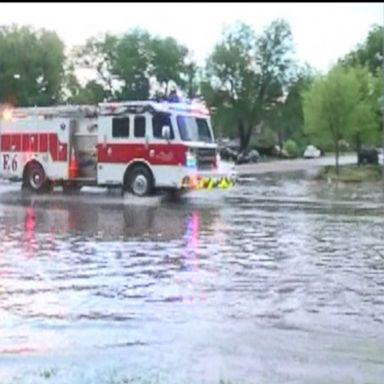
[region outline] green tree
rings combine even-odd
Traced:
[[[55,32],[44,30],[45,29],[35,30],[27,26],[20,27],[14,25],[0,27],[0,102],[8,102],[20,106],[49,105],[53,104],[59,101],[64,69],[63,69],[65,57],[64,52],[64,45]]]
[[[295,76],[291,84],[289,85],[285,101],[277,106],[278,111],[272,110],[277,119],[276,120],[274,130],[278,132],[280,147],[282,142],[290,138],[303,146],[305,140],[304,127],[303,104],[302,93],[311,86],[314,76],[313,71],[308,67],[302,67]]]
[[[85,86],[81,86],[78,81],[77,78],[70,74],[70,78],[67,82],[68,86],[69,96],[65,97],[65,101],[72,104],[96,104],[102,102],[108,98],[107,92],[101,84],[94,80],[92,80],[86,83]]]
[[[121,36],[110,35],[89,39],[85,45],[75,49],[76,66],[95,70],[98,78],[97,83],[103,86],[108,94],[116,100],[131,99],[147,99],[152,92],[151,83],[153,81],[163,88],[163,93],[167,95],[171,82],[183,90],[191,86],[196,70],[194,63],[186,64],[186,58],[189,50],[171,37],[162,38],[150,35],[146,30],[135,29]]]
[[[355,49],[349,53],[343,58],[339,61],[344,65],[359,66],[367,66],[369,70],[372,74],[377,74],[377,71],[379,71],[382,65],[383,45],[383,27],[378,25],[374,25],[369,32],[367,37],[364,42],[358,45],[356,49]]]
[[[355,67],[353,71],[359,87],[359,101],[355,107],[354,113],[355,117],[351,122],[351,126],[350,137],[354,144],[357,152],[359,152],[363,144],[375,144],[379,142],[379,125],[377,121],[377,114],[378,110],[377,101],[378,96],[377,89],[378,78],[373,76],[366,67]]]
[[[185,63],[186,65],[186,83],[185,90],[189,99],[191,99],[198,95],[199,81],[199,69],[196,63],[192,61]]]
[[[382,76],[383,52],[383,27],[375,24],[370,30],[365,40],[361,43],[353,50],[340,60],[340,63],[345,66],[352,66],[357,68],[362,67],[366,67],[374,78],[369,80],[370,83],[375,82],[375,86],[374,97],[368,97],[376,111],[376,123],[377,131],[382,131],[384,123],[378,102],[379,97],[383,94]],[[367,78],[367,74],[363,74],[363,77]]]
[[[208,104],[216,109],[214,119],[222,124],[221,132],[233,133],[237,131],[240,142],[241,148],[246,150],[255,127],[263,120],[265,111],[275,105],[278,98],[282,95],[284,87],[289,83],[292,74],[293,62],[291,57],[292,49],[292,37],[289,25],[284,20],[276,20],[269,25],[261,36],[257,36],[249,26],[238,22],[225,32],[223,41],[217,44],[207,62],[204,80],[201,85],[201,90]]]
[[[182,45],[179,44],[174,38],[168,37],[164,39],[157,37],[151,39],[151,59],[152,69],[151,73],[156,79],[159,84],[165,88],[164,93],[168,96],[169,85],[171,81],[177,84],[181,88],[185,89],[188,71],[185,60],[188,53],[188,49]],[[188,70],[193,72],[193,66]]]
[[[76,47],[73,49],[69,58],[71,68],[68,73],[69,77],[73,76],[74,69],[77,68],[92,70],[96,72],[97,82],[102,85],[105,92],[112,98],[116,90],[113,78],[113,71],[111,58],[115,56],[116,47],[118,40],[114,35],[107,34],[99,37],[93,37],[87,40],[84,45]],[[73,86],[78,87],[78,83],[77,85],[73,82]]]
[[[316,78],[310,88],[303,93],[304,101],[304,109],[305,129],[307,133],[319,138],[322,143],[332,143],[335,151],[336,172],[338,173],[339,165],[340,141],[368,135],[374,130],[372,123],[375,117],[374,111],[367,96],[369,92],[369,85],[360,77],[367,74],[363,69],[347,68],[337,65],[331,69],[327,75]]]
[[[112,74],[123,83],[121,89],[116,93],[117,99],[137,99],[141,100],[149,98],[150,92],[151,62],[152,57],[151,46],[151,37],[148,32],[137,29],[125,35],[118,39],[115,48],[110,57],[111,67]]]

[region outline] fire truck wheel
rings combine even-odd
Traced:
[[[36,162],[31,162],[33,163],[29,164],[26,172],[26,181],[27,185],[32,191],[37,192],[42,192],[46,190],[47,182],[45,173],[43,168],[40,164]]]
[[[153,183],[152,176],[149,170],[145,166],[137,165],[130,172],[128,178],[128,185],[125,185],[125,190],[127,190],[133,194],[140,197],[144,196],[148,196],[151,192],[153,187]]]

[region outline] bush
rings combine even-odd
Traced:
[[[299,155],[299,150],[298,146],[295,141],[294,141],[290,139],[286,141],[285,141],[283,145],[283,150],[287,152],[289,156],[296,157]]]
[[[277,136],[275,132],[271,129],[267,127],[263,128],[262,132],[255,137],[253,137],[250,143],[250,147],[253,148],[272,148],[277,142]]]

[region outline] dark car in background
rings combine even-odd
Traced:
[[[240,147],[237,145],[220,145],[219,150],[220,156],[222,160],[233,162],[236,164],[257,163],[260,158],[260,153],[256,149],[252,149],[247,151],[240,151]]]
[[[256,163],[259,161],[260,157],[260,155],[258,151],[254,149],[251,150],[246,152],[240,152],[236,160],[236,164],[239,164]]]
[[[221,159],[234,162],[236,161],[238,156],[238,152],[237,150],[230,147],[221,147],[219,151]]]
[[[357,154],[357,159],[358,165],[367,164],[378,164],[379,162],[379,152],[376,148],[372,147],[363,147]]]

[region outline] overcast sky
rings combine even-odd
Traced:
[[[86,38],[105,32],[122,33],[134,27],[141,27],[152,33],[164,36],[171,35],[191,49],[198,63],[202,63],[220,37],[225,26],[239,20],[251,25],[258,33],[275,18],[284,18],[291,24],[296,50],[296,57],[302,62],[306,62],[324,72],[341,56],[349,51],[366,37],[370,27],[374,24],[383,24],[383,3],[309,3],[305,4],[293,3],[219,3],[105,3],[0,3],[0,25],[15,23],[24,24],[55,30],[67,46],[83,43]]]

